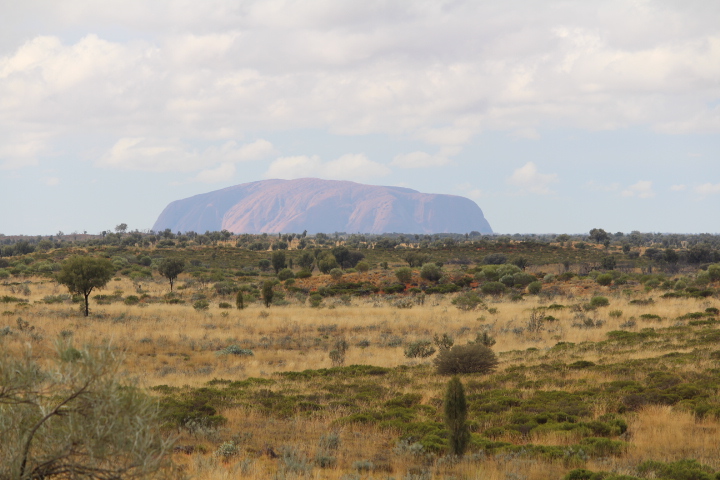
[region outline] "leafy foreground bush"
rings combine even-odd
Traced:
[[[449,375],[463,373],[489,373],[495,370],[498,364],[497,357],[491,349],[484,345],[475,343],[476,344],[456,345],[449,349],[442,349],[434,361],[438,374]]]
[[[68,345],[59,344],[56,365],[46,369],[36,363],[29,352],[19,357],[9,355],[7,351],[0,352],[0,459],[0,479],[80,478],[114,479],[144,477],[163,467],[168,461],[172,444],[161,436],[156,402],[136,389],[119,383],[118,360],[108,348],[79,351]]]

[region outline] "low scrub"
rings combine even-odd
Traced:
[[[476,343],[463,345],[456,345],[449,349],[441,349],[440,353],[434,361],[438,374],[449,375],[467,373],[490,373],[495,370],[498,364],[498,360],[495,354],[489,347]]]

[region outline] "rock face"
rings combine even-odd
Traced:
[[[191,231],[200,232],[226,230],[235,233],[286,233],[307,231],[311,233],[325,232],[372,233],[464,233],[472,231],[492,234],[492,230],[476,203],[464,197],[451,195],[425,194],[406,188],[364,185],[352,182],[306,178],[293,180],[266,180],[238,185],[172,202],[163,210],[152,230]]]

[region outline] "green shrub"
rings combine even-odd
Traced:
[[[519,285],[524,287],[537,280],[535,276],[524,272],[520,272],[513,275],[513,285]]]
[[[607,297],[599,296],[595,296],[591,298],[590,303],[591,306],[596,308],[599,307],[608,306],[610,302],[608,298]]]
[[[487,347],[492,347],[496,342],[496,340],[485,331],[486,332],[480,333],[478,332],[474,341],[474,343],[481,344]]]
[[[397,283],[395,284],[387,285],[383,287],[383,291],[388,294],[399,293],[404,292],[406,288],[405,284],[403,283]]]
[[[135,305],[139,303],[140,301],[139,297],[138,297],[134,295],[128,295],[124,300],[124,304],[127,305]]]
[[[335,258],[330,252],[326,252],[318,257],[318,261],[317,265],[319,270],[324,274],[328,274],[332,270],[340,267]]]
[[[483,263],[487,265],[498,265],[507,263],[507,258],[504,254],[498,253],[495,253],[487,255],[483,258]]]
[[[542,283],[539,281],[534,281],[529,284],[528,285],[528,293],[537,295],[542,289]]]
[[[277,276],[280,281],[284,281],[293,278],[295,278],[295,274],[292,270],[288,268],[283,268],[285,269],[280,270]]]
[[[637,466],[637,470],[644,478],[660,478],[670,480],[713,480],[718,477],[713,475],[714,471],[711,467],[701,464],[695,460],[685,459],[674,462],[665,463],[657,461],[649,460],[643,462]]]
[[[445,349],[441,350],[438,356],[434,361],[438,374],[449,375],[464,373],[489,373],[495,370],[498,364],[498,360],[494,352],[487,346],[477,343],[462,345],[456,345],[449,349]]]
[[[195,391],[179,400],[172,397],[166,397],[160,401],[162,416],[168,424],[177,427],[182,427],[192,430],[199,428],[216,428],[226,423],[227,419],[221,415],[217,414],[217,409],[212,405],[218,401],[211,389],[203,388]]]
[[[500,278],[500,282],[504,285],[508,287],[510,287],[514,286],[515,282],[514,276],[509,274],[508,274],[506,275],[505,275]]]
[[[706,271],[701,271],[696,275],[695,282],[696,285],[700,285],[702,286],[707,285],[710,281],[710,274]],[[648,282],[647,281],[646,286]]]
[[[193,307],[196,311],[205,311],[209,309],[209,303],[207,300],[201,299],[194,302]]]
[[[623,311],[621,310],[613,310],[608,313],[608,315],[611,317],[618,318],[622,316],[623,315]]]
[[[586,453],[592,456],[603,457],[620,455],[626,451],[628,444],[624,442],[601,437],[590,437],[582,440],[581,445]]]
[[[301,270],[295,274],[295,278],[300,279],[308,278],[312,276],[312,275],[311,271],[304,269],[302,270]]]
[[[62,294],[58,295],[50,295],[43,297],[42,302],[48,304],[62,303],[71,299],[70,295],[66,294]]]
[[[563,281],[568,281],[572,279],[576,275],[572,272],[568,272],[570,271],[560,274],[557,278],[558,280]]]
[[[483,293],[491,295],[498,295],[504,293],[506,288],[504,284],[499,282],[489,282],[482,285],[481,290]]]
[[[612,274],[608,273],[598,275],[595,280],[599,284],[603,286],[608,286],[612,283],[613,279],[613,278]]]
[[[311,308],[318,308],[322,305],[323,299],[321,295],[317,293],[312,293],[314,294],[311,294],[308,300]]]
[[[370,264],[366,261],[361,261],[357,263],[356,268],[359,272],[366,272],[370,270]]]
[[[470,311],[476,309],[478,306],[483,304],[481,297],[477,294],[473,292],[467,292],[460,294],[452,300],[452,304],[456,306],[459,309],[465,311]]]
[[[433,342],[438,348],[443,349],[447,349],[451,348],[454,344],[454,340],[451,336],[444,332],[442,336],[436,334],[434,335]]]
[[[329,275],[336,281],[340,279],[343,275],[342,269],[338,268],[334,268],[329,271]]]
[[[708,267],[707,271],[709,278],[709,280],[713,282],[718,281],[720,281],[720,264],[713,264]]]
[[[442,294],[453,293],[462,289],[454,283],[448,283],[446,284],[441,284],[429,287],[425,290],[425,293],[430,294]]]
[[[411,268],[407,267],[402,267],[395,270],[395,274],[399,282],[406,284],[411,282],[412,278],[412,272]]]
[[[630,279],[630,276],[626,274],[623,274],[618,277],[614,279],[615,285],[626,285]]]
[[[238,290],[238,286],[234,282],[228,281],[224,281],[213,284],[217,294],[222,296],[234,294]]]
[[[442,271],[440,267],[433,263],[429,263],[424,265],[421,270],[420,274],[421,278],[430,281],[437,282],[442,276]]]
[[[412,342],[406,347],[404,353],[407,358],[426,358],[434,354],[436,350],[432,345],[432,342],[428,340],[417,340],[419,341]]]

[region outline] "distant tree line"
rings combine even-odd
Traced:
[[[413,234],[391,233],[381,235],[338,232],[309,234],[305,231],[301,233],[259,234],[234,234],[226,230],[199,233],[191,231],[174,233],[169,228],[159,232],[127,231],[127,224],[119,224],[114,231],[107,230],[95,235],[74,233],[66,235],[61,232],[48,236],[6,236],[0,233],[0,258],[25,255],[38,251],[47,251],[55,248],[105,246],[159,248],[230,245],[253,251],[272,251],[346,248],[345,251],[332,251],[336,265],[330,266],[329,256],[325,255],[327,271],[333,268],[354,268],[362,258],[357,250],[370,249],[440,249],[463,247],[487,248],[511,244],[572,246],[576,248],[620,247],[630,259],[645,258],[652,261],[673,264],[700,264],[720,261],[720,234],[703,234],[643,233],[638,231],[609,233],[600,228],[594,228],[585,234],[516,234],[512,235],[482,234],[476,231],[463,234]],[[407,261],[413,268],[425,262],[422,252]],[[320,269],[319,253],[315,253],[314,264]]]

